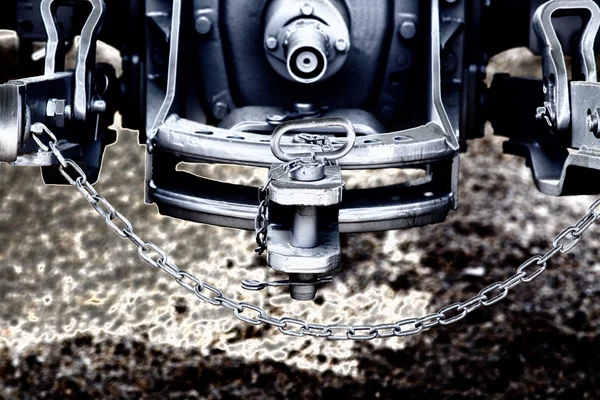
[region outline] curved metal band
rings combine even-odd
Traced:
[[[583,80],[597,82],[597,75],[594,51],[594,42],[600,26],[600,9],[596,3],[591,0],[561,0],[547,2],[538,8],[533,17],[533,27],[542,48],[543,74],[548,87],[545,91],[545,100],[550,103],[555,114],[552,118],[557,130],[565,130],[569,128],[571,121],[571,117],[569,93],[568,73],[561,44],[552,22],[553,15],[559,11],[563,11],[576,14],[589,13],[589,15],[583,15],[585,26],[578,47],[577,56],[579,67],[579,75]],[[574,70],[573,76],[577,77]]]
[[[80,0],[91,4],[90,14],[82,29],[75,71],[75,82],[73,112],[74,119],[86,121],[88,108],[91,98],[91,76],[90,71],[94,70],[96,55],[96,39],[104,21],[106,9],[104,0]],[[65,2],[65,0],[42,0],[40,7],[41,14],[46,30],[48,38],[46,46],[45,75],[50,76],[64,68],[64,61],[56,58],[62,56],[58,49],[62,45],[56,22],[55,15],[58,5]],[[88,37],[91,40],[83,40]]]
[[[280,160],[285,162],[300,158],[305,158],[314,156],[332,160],[339,159],[347,155],[353,149],[356,139],[356,132],[352,123],[345,118],[339,117],[329,117],[331,118],[312,119],[308,121],[292,121],[281,124],[274,131],[271,140],[271,149],[274,155]],[[301,153],[287,153],[281,147],[281,140],[286,133],[297,130],[321,128],[331,128],[333,127],[342,127],[346,132],[346,143],[339,149],[329,152]]]

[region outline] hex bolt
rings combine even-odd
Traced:
[[[303,15],[308,16],[313,14],[314,10],[314,8],[312,4],[308,3],[304,3],[301,8],[301,11]]]
[[[228,115],[229,111],[229,107],[226,103],[219,101],[218,101],[213,104],[213,108],[212,109],[214,117],[221,121],[223,119]]]
[[[335,47],[337,51],[342,53],[347,51],[348,47],[348,45],[347,41],[343,38],[339,38],[335,43]]]
[[[455,72],[458,66],[458,59],[454,53],[448,53],[442,58],[441,67],[443,72]]]
[[[266,40],[266,48],[272,51],[276,49],[278,45],[278,41],[276,37],[272,36],[269,36]]]
[[[398,30],[399,35],[404,39],[409,40],[415,37],[417,30],[416,24],[412,21],[404,21],[400,26]]]
[[[49,99],[46,106],[46,116],[50,118],[54,118],[57,99]]]
[[[47,102],[46,109],[46,116],[53,119],[55,126],[61,128],[65,126],[65,118],[71,119],[68,117],[66,117],[66,113],[67,109],[66,102],[64,99],[51,99]]]
[[[212,23],[210,19],[208,17],[204,16],[200,16],[196,19],[195,24],[195,28],[198,33],[202,35],[206,35],[207,34],[211,31],[212,27]]]

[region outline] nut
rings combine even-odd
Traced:
[[[590,113],[587,117],[586,121],[588,130],[597,138],[600,138],[600,117],[599,115],[600,109],[597,109],[592,112],[589,111]]]
[[[347,51],[348,49],[348,45],[347,41],[343,38],[339,38],[335,43],[335,47],[337,51],[342,53]]]
[[[417,32],[417,28],[415,23],[412,21],[404,21],[400,26],[398,32],[401,37],[407,40],[414,38]]]
[[[47,103],[46,112],[46,116],[53,119],[55,126],[60,128],[64,127],[65,123],[65,118],[66,114],[65,110],[66,106],[66,101],[63,99],[50,99]]]
[[[223,119],[228,115],[229,111],[229,107],[226,103],[219,101],[213,104],[213,114],[218,120],[222,120]]]
[[[309,3],[304,3],[301,8],[301,11],[303,15],[307,16],[312,15],[314,11],[314,7]]]
[[[276,49],[278,45],[278,41],[276,37],[272,36],[269,36],[266,40],[266,47],[270,50],[274,50]]]

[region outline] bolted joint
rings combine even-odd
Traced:
[[[349,46],[348,47],[348,42],[343,38],[339,38],[335,43],[335,47],[338,52],[343,53],[347,51]]]
[[[63,99],[51,99],[47,101],[46,110],[46,117],[53,119],[55,126],[61,128],[65,126],[65,120],[70,119],[70,115],[68,115],[70,108],[66,105],[66,101]]]
[[[403,39],[408,40],[412,39],[416,36],[417,32],[417,27],[415,23],[415,22],[409,20],[403,22],[398,29],[398,33]]]
[[[276,37],[274,36],[270,36],[266,39],[265,44],[267,48],[267,49],[272,51],[278,48],[278,41]]]
[[[221,120],[223,119],[229,114],[230,110],[229,106],[224,102],[220,101],[218,101],[213,104],[212,110],[213,114],[216,119]]]
[[[209,33],[212,29],[212,22],[208,17],[204,16],[199,16],[195,21],[195,28],[197,32],[201,35],[205,35]]]
[[[588,129],[596,138],[600,138],[600,117],[599,115],[600,109],[597,109],[587,115],[586,123]]]
[[[314,10],[314,8],[312,4],[307,2],[303,4],[301,8],[301,13],[306,16],[309,16],[313,14]]]

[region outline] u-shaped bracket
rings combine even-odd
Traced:
[[[75,83],[73,107],[73,118],[85,122],[91,102],[92,80],[92,72],[95,68],[96,52],[96,40],[105,17],[106,9],[104,0],[77,0],[77,2],[87,2],[91,4],[91,12],[82,29],[75,70]],[[49,76],[64,69],[64,51],[60,51],[64,46],[61,35],[57,28],[56,13],[59,6],[68,0],[42,0],[40,7],[42,17],[46,30],[48,38],[46,46],[45,75]]]
[[[593,0],[552,0],[539,7],[533,17],[533,27],[542,49],[542,63],[544,79],[544,91],[546,104],[549,108],[547,118],[551,121],[553,129],[557,131],[568,130],[571,124],[571,117],[568,73],[562,48],[552,22],[553,15],[558,12],[564,15],[581,15],[585,25],[574,61],[573,80],[597,81],[597,74],[594,50],[594,42],[600,26],[600,8]]]

